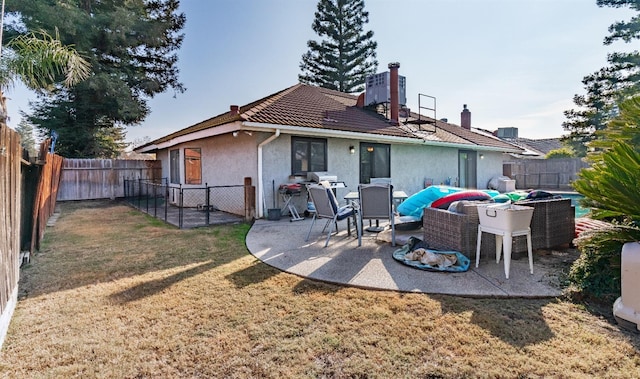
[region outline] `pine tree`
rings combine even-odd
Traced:
[[[20,136],[21,140],[21,146],[29,152],[29,157],[36,157],[37,151],[36,147],[36,143],[34,135],[34,127],[24,119],[22,119],[17,126],[16,130]]]
[[[565,144],[571,147],[579,156],[585,156],[587,152],[587,145],[599,137],[597,132],[606,128],[608,122],[616,117],[619,111],[617,105],[626,99],[640,92],[640,52],[636,51],[630,53],[611,53],[607,58],[609,65],[590,75],[585,76],[583,80],[587,95],[574,95],[574,102],[579,108],[563,112],[567,118],[562,127],[571,133],[562,139]],[[640,18],[635,17],[627,22],[619,21],[609,27],[610,35],[605,37],[604,44],[609,45],[615,41],[621,40],[627,43],[640,38]],[[640,7],[637,0],[598,0],[597,4],[601,7],[606,6],[619,8],[627,6],[636,11],[640,11]]]
[[[376,59],[377,42],[373,41],[373,31],[364,32],[364,24],[368,23],[368,12],[364,11],[364,0],[319,0],[312,28],[322,39],[322,41],[309,40],[307,44],[309,51],[304,54],[300,66],[302,72],[298,77],[300,82],[349,93],[362,91],[367,76],[376,73],[378,63]]]

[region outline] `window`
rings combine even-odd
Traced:
[[[300,175],[309,172],[327,171],[327,141],[324,139],[292,137],[292,175]]]
[[[176,184],[180,184],[179,163],[179,150],[170,150],[169,154],[170,178],[170,183]]]
[[[202,184],[201,156],[201,150],[198,148],[185,148],[184,152],[185,156],[185,184]]]
[[[391,178],[390,167],[390,145],[370,143],[360,143],[360,183],[369,184],[371,178]]]

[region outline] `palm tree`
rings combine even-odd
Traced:
[[[51,36],[44,32],[35,33],[31,32],[12,39],[7,45],[0,62],[0,127],[5,126],[7,117],[6,102],[3,91],[14,85],[16,81],[20,81],[28,88],[37,92],[46,93],[55,89],[58,84],[69,87],[87,78],[90,74],[90,64],[83,58],[70,46],[63,46],[59,39]]]

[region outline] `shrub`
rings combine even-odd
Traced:
[[[624,243],[640,239],[640,229],[626,226],[617,226],[610,229],[595,231],[580,237],[575,241],[576,245],[581,252],[580,256],[572,266],[569,275],[569,280],[575,288],[586,296],[599,298],[604,301],[611,302],[621,294],[621,250]]]
[[[640,219],[640,190],[637,185],[640,181],[640,150],[636,142],[640,140],[640,131],[636,125],[640,120],[640,102],[638,97],[620,104],[621,114],[600,135],[601,139],[593,144],[597,150],[589,157],[593,167],[582,170],[573,185],[576,190],[585,196],[587,202],[592,209],[592,217],[618,221],[621,225],[616,227],[591,233],[577,240],[576,244],[581,252],[581,256],[574,264],[570,272],[569,279],[573,286],[580,290],[585,294],[605,299],[619,296],[621,289],[621,252],[623,243],[640,240],[640,229],[637,224]]]
[[[548,159],[569,158],[575,157],[576,155],[574,151],[571,148],[565,147],[553,150],[546,154],[545,158]]]

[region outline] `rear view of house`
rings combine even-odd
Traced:
[[[175,186],[228,185],[241,183],[248,176],[256,186],[257,217],[264,217],[267,209],[278,200],[274,185],[307,181],[310,173],[321,173],[345,184],[346,188],[336,191],[355,189],[359,183],[369,183],[372,178],[391,178],[393,185],[409,194],[417,192],[430,183],[455,185],[466,188],[484,188],[491,178],[502,173],[503,153],[520,153],[520,149],[493,136],[471,131],[471,113],[464,105],[459,126],[411,111],[405,107],[404,79],[398,76],[399,63],[391,63],[389,72],[376,75],[367,86],[367,92],[358,96],[302,84],[298,84],[245,105],[231,105],[229,111],[155,140],[136,149],[140,153],[154,153],[162,163],[163,175]],[[306,199],[298,199],[302,208],[306,208]]]

